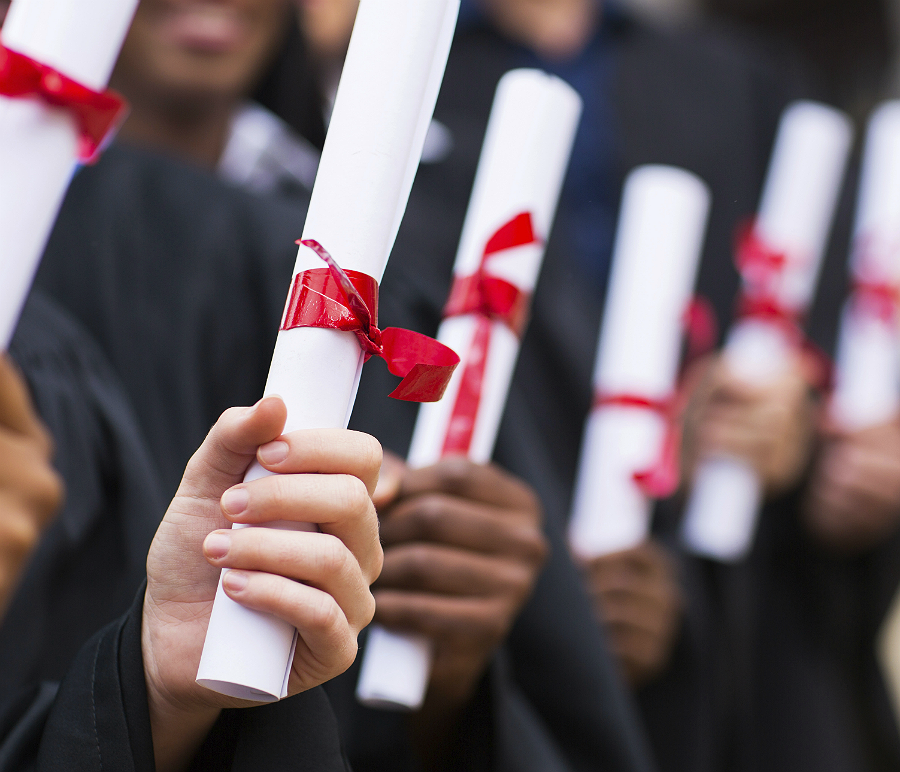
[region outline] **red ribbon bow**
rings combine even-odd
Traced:
[[[753,220],[738,229],[735,262],[745,285],[738,297],[737,316],[742,319],[751,318],[759,319],[781,327],[789,339],[803,346],[804,336],[800,327],[800,316],[797,311],[784,305],[778,297],[776,283],[781,277],[788,263],[786,254],[769,246],[761,237]]]
[[[37,97],[50,105],[68,110],[74,116],[80,135],[78,155],[82,161],[94,160],[106,137],[122,118],[127,107],[123,98],[111,90],[98,92],[80,84],[48,66],[35,61],[25,55],[6,48],[0,44],[0,95],[12,98]]]
[[[445,318],[473,314],[477,316],[476,328],[469,350],[442,450],[443,455],[454,454],[468,454],[473,437],[489,350],[493,321],[500,321],[507,325],[518,337],[522,336],[527,323],[530,295],[511,283],[486,272],[486,264],[491,256],[513,248],[540,242],[534,231],[531,214],[526,212],[518,215],[502,226],[487,242],[477,271],[473,275],[455,278],[444,313]]]
[[[380,330],[377,326],[378,284],[373,277],[363,273],[341,269],[327,251],[315,239],[296,242],[310,248],[327,264],[327,268],[304,271],[295,276],[281,330],[310,327],[354,332],[368,360],[373,354],[384,359],[391,373],[404,379],[390,396],[403,401],[432,402],[440,400],[460,358],[448,347],[422,334],[398,328]]]
[[[648,469],[636,471],[632,477],[649,498],[667,498],[677,491],[680,479],[680,452],[682,435],[681,416],[688,400],[682,372],[681,381],[673,394],[664,398],[656,399],[633,393],[597,393],[594,399],[593,410],[611,406],[649,410],[661,416],[666,424],[666,431],[659,457]],[[685,312],[682,320],[687,340],[687,351],[685,366],[711,350],[715,343],[717,335],[715,316],[711,306],[704,298],[693,298]]]
[[[770,247],[760,236],[753,220],[738,229],[735,262],[745,284],[737,300],[737,316],[741,319],[757,319],[779,327],[791,344],[808,355],[815,370],[811,386],[822,389],[829,389],[833,379],[833,365],[828,355],[807,339],[802,328],[802,314],[796,309],[789,308],[780,301],[775,284],[781,277],[788,263],[786,254]]]

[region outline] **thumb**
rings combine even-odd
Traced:
[[[273,396],[264,398],[251,408],[232,408],[224,412],[188,464],[177,495],[202,498],[219,497],[229,488],[241,482],[247,470],[254,461],[259,447],[279,437],[283,431],[287,415],[286,406],[280,397]]]

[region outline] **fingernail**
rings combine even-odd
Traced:
[[[289,451],[289,447],[287,443],[281,440],[277,440],[261,446],[258,450],[258,456],[261,463],[274,465],[282,462],[287,458]]]
[[[210,557],[218,559],[223,558],[229,551],[231,544],[231,534],[227,532],[218,531],[220,532],[214,532],[208,535],[204,543],[204,547],[206,554]]]
[[[247,508],[249,503],[249,494],[247,490],[244,486],[235,486],[224,493],[221,499],[221,507],[228,515],[235,516],[242,514]]]
[[[248,574],[240,571],[230,570],[224,573],[222,581],[225,588],[233,592],[239,592],[245,589],[249,580]]]

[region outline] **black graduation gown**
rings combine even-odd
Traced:
[[[173,495],[188,460],[225,408],[253,403],[261,397],[294,260],[305,211],[305,201],[292,207],[274,199],[262,199],[232,188],[207,173],[149,151],[114,144],[95,166],[83,168],[73,181],[55,224],[35,284],[53,297],[88,329],[112,364],[130,396],[168,496]]]

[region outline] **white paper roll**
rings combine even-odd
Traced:
[[[0,350],[7,348],[76,163],[78,140],[75,122],[64,110],[47,106],[37,99],[12,99],[0,96]],[[138,0],[14,0],[9,10],[0,38],[9,49],[28,56],[95,90],[102,90],[106,85]]]
[[[504,75],[498,86],[454,269],[455,277],[466,277],[479,270],[488,240],[502,226],[521,213],[528,212],[541,243],[516,247],[491,256],[485,266],[487,273],[505,279],[529,294],[535,288],[581,112],[581,99],[572,88],[559,79],[536,70],[516,70]],[[397,635],[374,625],[366,647],[357,692],[358,700],[370,706],[398,709],[418,709],[424,699],[431,668],[431,643],[422,637]],[[446,319],[439,328],[438,339],[460,354],[461,361],[441,402],[421,405],[407,462],[417,468],[433,464],[441,457],[463,372],[471,359],[471,344],[478,322],[475,314]],[[502,321],[493,321],[481,393],[468,458],[480,464],[491,459],[519,350],[519,339]]]
[[[756,223],[757,236],[770,248],[786,256],[786,265],[769,289],[784,308],[801,315],[812,300],[852,138],[852,125],[847,115],[826,106],[809,102],[798,102],[787,109],[782,119]],[[751,548],[762,491],[752,469],[740,459],[715,462],[715,466],[740,483],[730,486],[717,479],[715,469],[699,469],[685,512],[682,537],[687,547],[697,554],[722,561],[739,561]],[[731,371],[749,383],[763,385],[777,378],[788,364],[792,345],[779,326],[755,319],[740,321],[730,332],[724,354]],[[739,464],[745,467],[741,473],[734,471]]]
[[[648,166],[632,171],[625,186],[594,375],[594,392],[609,395],[631,395],[652,400],[666,400],[675,391],[682,341],[683,317],[692,295],[708,217],[710,195],[707,186],[693,174],[672,167]],[[659,461],[667,429],[667,420],[656,412],[638,407],[607,405],[595,409],[587,419],[569,527],[569,541],[575,553],[588,558],[631,548],[647,538],[651,503],[633,477]]]
[[[302,238],[319,240],[344,269],[361,271],[381,280],[405,208],[440,85],[458,13],[459,0],[361,0]],[[353,333],[303,328],[279,332],[265,393],[282,395],[289,411],[285,432],[306,428],[334,428],[348,425],[364,357]],[[261,701],[272,701],[285,697],[297,632],[285,622],[240,606],[225,595],[220,584],[198,673],[198,683],[225,694]],[[301,247],[295,269],[297,273],[325,265],[309,250]],[[266,473],[255,467],[248,475],[260,476]]]
[[[900,343],[896,320],[878,316],[877,309],[870,309],[865,298],[858,294],[851,296],[843,312],[836,358],[835,387],[830,405],[831,417],[848,430],[858,430],[890,420],[900,408]],[[876,286],[893,287],[900,285],[900,101],[891,101],[879,107],[870,119],[862,171],[850,269],[854,282]]]

